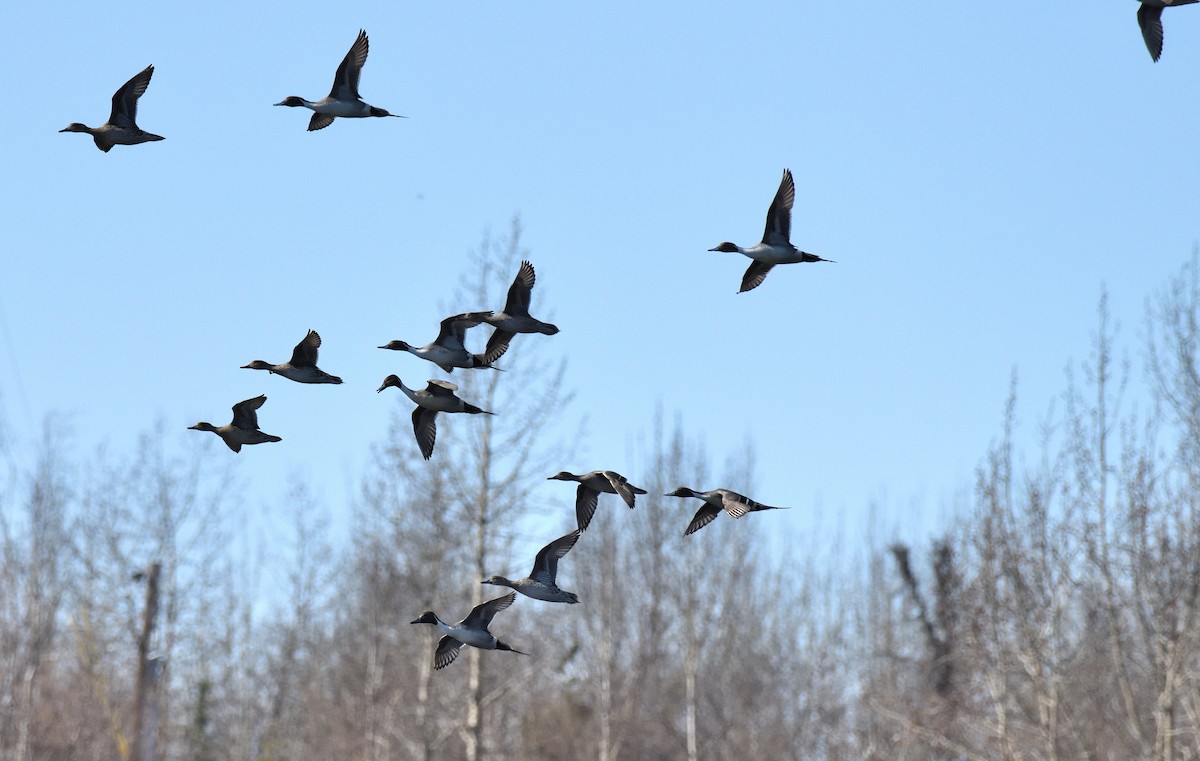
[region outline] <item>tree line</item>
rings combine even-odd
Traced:
[[[523,573],[531,559],[513,555],[518,540],[549,540],[562,532],[533,501],[534,489],[559,467],[578,437],[551,437],[547,416],[570,402],[561,366],[528,342],[508,362],[526,381],[518,396],[490,372],[460,380],[480,406],[513,411],[470,427],[445,426],[435,461],[415,459],[407,411],[399,408],[362,478],[349,542],[330,543],[328,509],[300,484],[285,499],[291,522],[275,564],[284,583],[265,600],[238,542],[240,510],[222,486],[229,473],[202,459],[169,454],[158,434],[146,433],[130,458],[73,456],[61,423],[48,420],[29,468],[8,457],[0,485],[0,758],[15,761],[164,758],[188,761],[575,759],[1187,759],[1200,757],[1200,268],[1195,255],[1150,298],[1133,361],[1101,297],[1089,357],[1070,368],[1062,396],[1037,420],[1038,446],[1019,448],[1016,375],[993,444],[981,457],[972,491],[940,534],[918,547],[870,539],[816,549],[803,540],[769,553],[766,527],[752,518],[680,537],[690,507],[662,495],[681,484],[753,483],[752,449],[718,472],[682,419],[660,420],[645,435],[637,509],[603,499],[595,520],[559,571],[583,604],[563,607],[523,599],[492,625],[532,657],[468,649],[445,671],[433,672],[434,630],[408,622],[426,607],[461,617],[486,594],[479,581],[495,573]],[[481,303],[493,303],[523,252],[518,225],[503,239],[483,241],[463,288]],[[155,626],[147,630],[148,572],[154,566]]]

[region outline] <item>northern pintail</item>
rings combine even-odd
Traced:
[[[515,591],[501,597],[486,601],[473,608],[469,614],[456,625],[451,625],[444,622],[432,611],[427,611],[410,623],[435,625],[446,634],[438,642],[434,658],[435,669],[442,669],[454,661],[464,645],[470,645],[481,649],[509,651],[519,654],[527,654],[513,648],[502,642],[488,631],[488,627],[496,613],[509,607],[515,599]]]
[[[586,530],[597,507],[598,497],[601,492],[619,495],[631,510],[635,505],[635,495],[648,493],[645,490],[630,484],[624,476],[612,471],[594,471],[584,474],[577,475],[562,471],[546,480],[578,481],[576,509],[578,527],[580,531]]]
[[[206,422],[200,422],[188,428],[193,430],[210,431],[218,435],[232,451],[239,452],[242,446],[271,442],[280,442],[282,438],[259,431],[256,410],[264,404],[267,398],[264,394],[238,403],[232,407],[233,414],[232,423],[218,427]]]
[[[464,401],[454,393],[459,387],[447,381],[433,379],[429,380],[425,389],[421,390],[410,389],[395,375],[389,375],[378,389],[377,393],[388,387],[397,387],[414,402],[418,405],[413,411],[412,420],[415,437],[424,459],[429,460],[433,452],[436,438],[436,417],[439,412],[457,412],[473,414],[494,414]]]
[[[665,496],[700,498],[705,503],[695,515],[685,531],[684,536],[690,535],[712,521],[724,510],[732,517],[737,519],[751,512],[786,508],[763,505],[745,496],[727,489],[719,488],[701,493],[686,487],[680,487]]]
[[[315,111],[309,122],[308,131],[320,130],[332,123],[336,117],[360,118],[369,117],[389,117],[406,118],[363,102],[359,93],[359,82],[362,68],[368,56],[369,44],[366,31],[361,29],[358,36],[338,68],[331,91],[325,98],[314,102],[295,96],[289,96],[275,106],[305,107]]]
[[[582,531],[578,529],[553,541],[544,547],[537,553],[532,571],[527,577],[514,580],[496,574],[480,583],[507,586],[531,598],[551,602],[557,602],[573,604],[579,601],[576,594],[560,589],[556,584],[556,575],[558,562],[576,543]]]
[[[318,332],[309,329],[305,338],[295,346],[291,359],[287,362],[274,365],[261,360],[255,360],[241,368],[248,369],[265,370],[297,382],[312,384],[339,384],[343,382],[341,378],[327,373],[316,366],[318,350],[322,342]]]
[[[512,338],[519,333],[539,333],[547,335],[553,335],[559,332],[559,328],[552,324],[542,322],[530,316],[529,311],[532,289],[535,283],[536,275],[533,265],[527,260],[521,263],[519,270],[508,291],[506,303],[503,311],[490,315],[484,321],[496,328],[487,344],[484,355],[487,362],[493,362],[503,354]]]
[[[466,330],[479,324],[492,315],[490,311],[460,313],[441,320],[439,334],[434,341],[422,347],[415,347],[401,340],[394,340],[377,348],[405,351],[432,362],[447,372],[452,372],[454,368],[490,368],[495,360],[504,353],[506,346],[493,357],[487,358],[480,354],[472,354],[465,347],[464,341]]]
[[[147,142],[164,140],[162,136],[143,131],[136,125],[137,101],[146,90],[154,72],[154,66],[150,65],[129,80],[116,91],[112,98],[112,109],[107,122],[95,128],[89,127],[81,123],[72,123],[59,132],[76,132],[87,133],[91,135],[97,148],[106,153],[115,145],[133,145]]]
[[[1182,5],[1194,3],[1200,0],[1139,0],[1140,4],[1137,14],[1138,21],[1145,43],[1153,61],[1157,62],[1161,56],[1164,36],[1161,18],[1163,8],[1170,6]]]
[[[797,249],[790,241],[791,214],[795,193],[793,177],[789,169],[785,169],[779,188],[768,210],[764,235],[761,242],[748,248],[743,248],[731,242],[724,242],[709,250],[731,253],[740,253],[754,260],[744,274],[739,293],[754,289],[762,283],[772,268],[777,264],[824,261],[833,262]]]

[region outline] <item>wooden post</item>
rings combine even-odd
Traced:
[[[162,665],[159,656],[150,657],[150,645],[157,617],[159,601],[159,578],[162,564],[155,562],[148,567],[145,577],[146,597],[142,630],[138,640],[138,668],[134,707],[133,745],[131,755],[132,761],[154,761],[158,714],[157,707],[157,686]]]

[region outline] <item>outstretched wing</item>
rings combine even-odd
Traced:
[[[511,606],[516,596],[516,592],[511,592],[506,595],[486,601],[477,606],[458,624],[467,628],[487,630],[495,614]]]
[[[785,169],[780,185],[767,213],[763,243],[774,244],[787,244],[790,240],[790,233],[791,213],[794,201],[795,190],[793,178],[789,169]]]
[[[613,488],[616,494],[620,496],[629,508],[633,508],[635,504],[635,497],[633,489],[624,476],[612,471],[604,471],[600,474],[603,475]]]
[[[318,349],[321,345],[321,339],[318,333],[310,329],[305,337],[295,347],[290,362],[293,367],[315,367],[317,362]]]
[[[689,535],[709,524],[720,514],[722,508],[705,503],[697,512],[685,531],[684,536]]]
[[[586,530],[593,516],[597,506],[599,493],[595,490],[588,487],[581,482],[577,489],[577,498],[576,505],[577,523],[579,531]]]
[[[353,99],[359,99],[359,82],[362,68],[367,58],[369,50],[369,44],[367,35],[364,30],[360,30],[358,36],[338,68],[330,95],[340,100]]]
[[[752,290],[760,285],[765,279],[775,264],[756,261],[752,261],[745,273],[743,277],[739,293]]]
[[[434,660],[435,670],[439,670],[449,665],[456,659],[464,644],[448,635],[444,635],[439,641],[435,653]]]
[[[108,123],[127,129],[136,129],[136,123],[137,101],[146,90],[154,72],[154,66],[150,65],[129,80],[113,94],[112,107]]]
[[[436,421],[437,411],[418,406],[412,412],[412,420],[415,437],[424,459],[429,460],[432,455],[436,439]]]
[[[579,528],[572,532],[551,542],[540,550],[536,556],[533,569],[530,575],[531,579],[550,585],[555,584],[558,561],[575,545],[581,533]]]
[[[511,316],[528,316],[531,297],[531,291],[535,284],[536,274],[532,264],[527,260],[522,262],[518,272],[508,291],[505,309],[506,313]]]
[[[238,428],[249,429],[258,429],[257,415],[256,410],[264,404],[267,398],[264,394],[260,396],[242,401],[236,404],[232,407],[233,415],[232,425]]]

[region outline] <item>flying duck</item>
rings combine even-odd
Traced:
[[[794,181],[790,169],[785,169],[779,188],[768,210],[763,241],[748,248],[743,248],[731,242],[724,242],[709,250],[731,253],[740,253],[754,260],[744,274],[739,293],[749,291],[759,286],[774,266],[778,264],[806,262],[831,261],[797,249],[790,241],[791,214],[795,193]]]
[[[536,556],[533,569],[527,577],[514,580],[496,574],[480,583],[507,586],[531,598],[551,602],[559,602],[573,604],[579,601],[576,594],[560,589],[555,582],[558,562],[576,543],[582,531],[578,529],[553,541],[541,549]]]
[[[154,66],[150,65],[129,80],[116,91],[112,98],[112,109],[107,122],[95,128],[76,122],[70,124],[59,132],[74,132],[87,133],[91,135],[97,148],[106,153],[115,145],[134,145],[146,142],[164,140],[162,136],[143,131],[136,125],[137,101],[147,89],[154,71]]]
[[[529,314],[531,293],[536,277],[533,265],[527,260],[521,263],[519,270],[508,291],[506,303],[503,311],[491,315],[483,320],[496,329],[488,340],[484,355],[485,360],[489,363],[493,362],[503,354],[512,338],[518,333],[538,333],[553,335],[559,332],[559,328],[553,324],[541,322]]]
[[[453,393],[459,388],[454,384],[443,380],[429,379],[426,389],[420,390],[409,389],[396,375],[389,375],[377,390],[377,394],[388,387],[397,387],[414,402],[418,405],[413,411],[412,420],[415,437],[424,459],[430,460],[434,447],[436,438],[436,418],[439,412],[457,412],[473,414],[494,414],[464,401]]]
[[[546,479],[578,482],[576,508],[578,527],[580,531],[586,530],[597,507],[598,497],[601,492],[619,495],[630,508],[635,507],[635,494],[646,494],[645,490],[630,484],[624,476],[612,471],[594,471],[584,474],[577,475],[562,471]]]
[[[267,398],[264,394],[260,396],[242,401],[232,406],[233,416],[231,424],[218,427],[206,422],[199,422],[188,429],[212,432],[220,436],[227,446],[237,454],[243,446],[271,442],[280,442],[282,438],[259,431],[256,410],[264,404]]]
[[[480,324],[493,314],[489,311],[462,313],[448,317],[441,321],[439,334],[434,341],[422,347],[415,347],[403,341],[395,340],[377,348],[409,352],[417,356],[432,362],[447,372],[452,372],[454,368],[490,368],[493,362],[501,356],[507,348],[506,344],[494,356],[486,359],[484,355],[470,353],[464,346],[465,330]]]
[[[427,611],[410,624],[433,624],[446,633],[438,642],[434,658],[435,669],[442,669],[454,661],[464,645],[470,645],[481,649],[509,651],[519,654],[526,654],[511,647],[498,639],[487,630],[496,613],[510,607],[516,596],[515,591],[501,597],[486,601],[473,608],[469,614],[456,625],[451,625],[444,622],[432,611]]]
[[[319,348],[322,342],[318,333],[310,329],[304,338],[294,348],[291,359],[287,362],[275,365],[261,360],[255,360],[241,368],[248,369],[265,370],[297,382],[312,384],[342,384],[342,379],[320,370],[316,365]]]
[[[330,125],[336,117],[358,118],[371,117],[389,117],[406,118],[363,102],[359,93],[359,79],[369,51],[369,41],[365,30],[360,30],[358,36],[338,68],[330,94],[318,101],[309,101],[297,96],[289,96],[275,106],[305,107],[315,111],[309,122],[308,131],[320,130]]]
[[[685,531],[684,536],[690,535],[712,521],[724,510],[732,517],[737,519],[751,512],[787,508],[775,507],[761,504],[745,496],[727,489],[719,488],[701,493],[686,487],[680,487],[665,496],[700,498],[705,503],[695,515]]]

